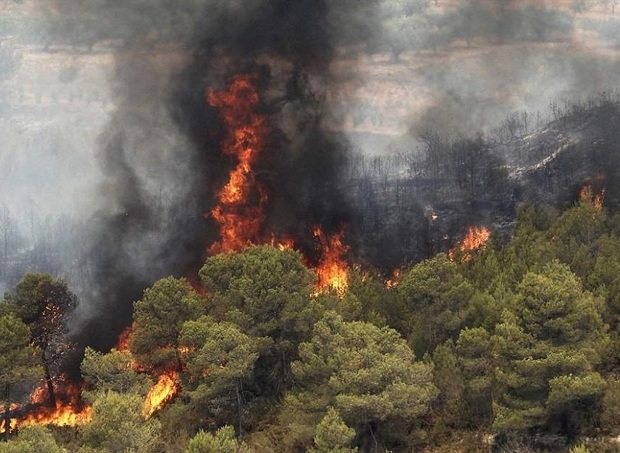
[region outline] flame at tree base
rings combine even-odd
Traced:
[[[605,194],[605,189],[603,189],[597,194],[593,189],[592,185],[588,184],[583,186],[580,192],[579,197],[579,201],[583,204],[589,204],[593,206],[598,210],[602,210],[603,206],[603,202]]]
[[[322,255],[319,263],[315,270],[317,277],[316,292],[322,292],[331,289],[335,291],[342,298],[348,289],[348,266],[344,256],[350,248],[342,242],[343,231],[327,238],[320,227],[314,227],[314,236],[320,243]]]
[[[471,227],[469,228],[465,237],[459,245],[457,249],[459,258],[464,262],[468,262],[472,259],[472,254],[478,250],[483,249],[491,236],[491,232],[485,225],[480,227]],[[456,258],[457,254],[454,249],[449,251],[449,257],[453,262]]]
[[[84,403],[81,399],[81,386],[71,383],[63,376],[54,383],[56,403],[55,407],[51,407],[48,403],[49,399],[46,382],[42,383],[32,394],[29,403],[23,406],[18,404],[11,405],[11,413],[17,413],[11,420],[10,430],[33,425],[78,426],[90,422],[92,415],[92,407]],[[5,425],[4,414],[0,414],[0,432],[5,432]],[[27,412],[23,415],[19,414],[22,410]]]
[[[180,386],[179,373],[175,371],[169,371],[159,376],[158,381],[149,391],[145,399],[145,400],[142,412],[144,417],[146,418],[150,417],[153,413],[162,408],[176,396],[180,390]]]

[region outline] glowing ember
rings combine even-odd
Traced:
[[[580,192],[579,198],[581,203],[586,204],[590,204],[596,208],[596,209],[601,210],[603,206],[603,203],[605,192],[604,188],[600,194],[595,194],[592,186],[588,184],[583,187]]]
[[[325,235],[320,227],[315,227],[314,231],[314,235],[321,244],[322,255],[319,263],[315,270],[318,278],[317,285],[317,291],[323,291],[330,289],[335,290],[338,295],[343,296],[348,287],[348,267],[344,257],[349,249],[342,241],[343,232],[342,231],[328,238]]]
[[[198,275],[198,270],[193,270],[185,273],[185,278],[195,292],[201,296],[206,296],[206,290],[202,284]]]
[[[280,250],[291,250],[295,248],[294,241],[293,239],[288,238],[280,239],[276,239],[274,234],[273,234],[269,243],[271,246]]]
[[[390,289],[395,288],[399,285],[399,281],[401,272],[401,270],[397,268],[393,271],[392,276],[392,277],[385,281],[385,286]]]
[[[210,89],[207,94],[207,99],[210,105],[217,108],[228,132],[223,144],[223,152],[237,160],[237,165],[230,173],[228,183],[217,193],[218,204],[210,213],[219,226],[221,240],[210,248],[211,253],[238,251],[250,244],[257,242],[264,217],[263,206],[268,198],[262,187],[256,182],[252,167],[263,150],[269,130],[265,117],[256,113],[255,110],[261,100],[250,76],[238,75],[233,78],[226,90],[218,92]]]
[[[176,396],[180,389],[179,373],[175,371],[167,372],[158,377],[158,381],[150,390],[147,394],[143,408],[143,415],[147,418],[151,416],[154,412],[162,408]]]
[[[120,352],[129,351],[129,339],[131,335],[132,331],[132,326],[128,326],[128,327],[124,329],[122,333],[119,335],[118,342],[116,348],[117,351],[122,351]]]

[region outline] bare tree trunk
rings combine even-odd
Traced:
[[[235,388],[237,403],[238,428],[238,436],[241,437],[242,435],[242,403],[240,391],[239,387],[239,383],[235,384]]]
[[[52,377],[50,373],[49,366],[43,351],[43,364],[48,392],[50,406],[56,408],[56,401],[54,389],[53,384]]]
[[[10,384],[6,382],[5,386],[5,390],[4,423],[5,423],[4,438],[5,442],[9,442],[10,430],[10,418],[11,420],[10,411]]]

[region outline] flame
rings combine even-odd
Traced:
[[[391,289],[398,287],[400,280],[401,269],[397,268],[392,273],[392,277],[385,281],[385,284],[386,288]]]
[[[209,213],[219,226],[220,240],[208,248],[211,254],[239,251],[252,244],[267,243],[282,250],[294,248],[294,241],[290,239],[270,238],[261,231],[265,217],[263,208],[268,199],[265,189],[257,182],[253,168],[265,149],[270,129],[266,117],[256,112],[261,100],[253,82],[253,77],[248,75],[235,75],[224,90],[218,91],[211,89],[207,90],[207,102],[217,109],[227,131],[226,136],[222,143],[223,153],[235,159],[237,163],[230,173],[228,181],[217,193],[217,204]],[[321,291],[330,288],[343,295],[348,286],[347,263],[343,258],[349,248],[342,242],[342,232],[327,238],[319,227],[315,227],[314,234],[322,247],[321,259],[316,269],[318,277],[317,289]]]
[[[231,81],[228,87],[222,91],[208,90],[207,99],[210,105],[217,108],[228,132],[222,144],[224,153],[236,159],[238,164],[230,173],[228,183],[217,193],[218,203],[210,213],[219,226],[221,241],[214,244],[209,251],[213,254],[222,252],[239,251],[258,240],[261,226],[264,219],[263,206],[267,199],[265,191],[257,182],[252,168],[264,148],[269,130],[265,117],[255,112],[260,100],[259,95],[249,75],[236,75]]]
[[[280,238],[276,239],[275,235],[272,234],[269,244],[273,247],[278,249],[282,251],[283,250],[291,250],[295,248],[294,240],[290,238]]]
[[[116,348],[116,350],[122,352],[129,351],[129,339],[131,335],[132,331],[132,326],[127,326],[119,336]]]
[[[153,385],[146,396],[142,411],[145,418],[149,417],[156,411],[164,407],[180,390],[179,372],[175,371],[166,371],[158,377],[158,381]],[[129,341],[135,322],[133,326],[127,327],[120,335],[118,340],[117,351],[129,351]],[[139,372],[148,372],[149,370],[139,365],[133,357],[128,366],[133,370]],[[185,355],[190,352],[189,348],[181,346],[178,348],[179,354]]]
[[[343,230],[327,238],[321,228],[317,226],[314,229],[313,233],[315,237],[320,242],[322,253],[321,259],[315,270],[318,278],[316,286],[319,293],[332,288],[338,295],[342,297],[348,288],[348,266],[344,256],[350,248],[342,242]]]
[[[474,226],[469,228],[467,234],[458,247],[458,251],[460,252],[460,259],[464,262],[468,262],[471,260],[473,253],[480,249],[484,248],[491,235],[491,231],[487,227],[483,226],[478,227]],[[455,259],[455,252],[453,248],[449,252],[449,257],[453,262]]]
[[[49,398],[46,381],[39,385],[31,394],[29,403],[25,407],[27,412],[23,415],[19,415],[11,420],[11,430],[26,426],[35,425],[76,426],[88,423],[92,415],[92,407],[84,403],[81,399],[81,386],[70,382],[64,375],[53,382],[56,399],[56,406],[51,408],[48,404]],[[11,411],[22,409],[21,405],[11,405]],[[5,427],[3,418],[0,424],[0,431],[4,431]],[[1,418],[5,416],[0,413]]]
[[[143,416],[146,418],[150,417],[154,412],[162,408],[178,394],[180,387],[179,373],[175,371],[168,371],[159,376],[158,381],[149,391],[146,397],[143,408]]]
[[[605,189],[602,189],[601,193],[597,194],[594,191],[591,185],[587,184],[580,190],[579,199],[582,204],[590,204],[598,210],[602,210],[604,197],[605,193]]]
[[[484,226],[480,227],[470,227],[467,233],[460,246],[461,251],[465,252],[472,251],[482,248],[486,243],[490,237],[491,231],[487,227]]]

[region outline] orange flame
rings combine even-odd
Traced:
[[[228,132],[222,144],[224,153],[237,159],[237,165],[230,173],[228,183],[217,193],[218,204],[210,213],[219,226],[221,242],[216,243],[208,250],[213,254],[223,252],[238,251],[258,240],[260,229],[264,219],[263,206],[267,199],[266,193],[256,181],[252,168],[264,148],[269,130],[265,117],[254,112],[260,101],[258,93],[252,82],[252,78],[247,75],[236,75],[227,88],[221,91],[208,90],[207,99],[210,105],[217,108]]]
[[[593,189],[591,185],[587,184],[581,189],[579,197],[581,204],[589,204],[595,207],[596,209],[601,210],[603,206],[603,202],[605,193],[605,188],[599,194],[595,194]]]
[[[64,376],[62,376],[54,382],[56,401],[56,407],[50,407],[45,405],[49,399],[48,395],[47,386],[45,382],[35,389],[31,395],[29,404],[33,409],[28,411],[25,415],[19,416],[11,420],[11,430],[22,427],[34,425],[76,426],[88,423],[92,415],[92,407],[83,403],[81,399],[81,386],[70,383]],[[4,431],[4,419],[0,423],[0,431]],[[21,405],[12,405],[11,410],[19,409]]]
[[[145,418],[149,417],[156,411],[164,407],[180,390],[179,372],[175,371],[167,371],[158,377],[158,381],[151,388],[145,398],[143,409],[143,414]],[[124,352],[129,350],[129,340],[134,326],[127,327],[121,334],[118,341],[117,350]],[[133,370],[139,372],[148,372],[149,370],[139,365],[133,357],[128,366]],[[183,347],[179,347],[179,354],[185,354],[189,352],[188,348]]]
[[[175,371],[169,371],[159,376],[158,381],[149,391],[146,397],[143,408],[143,416],[147,418],[151,416],[156,411],[162,408],[176,396],[180,389],[179,373]]]
[[[290,238],[282,238],[276,239],[275,235],[272,234],[271,238],[269,242],[270,246],[281,250],[291,250],[295,248],[294,240]]]
[[[473,253],[480,249],[484,248],[491,235],[491,231],[485,226],[479,227],[470,227],[465,237],[457,248],[460,253],[460,259],[464,262],[469,262],[473,255]],[[455,259],[455,251],[453,249],[449,251],[449,257],[453,262]]]
[[[344,256],[350,248],[342,242],[342,237],[345,232],[342,231],[327,238],[321,228],[317,226],[314,229],[314,235],[320,243],[322,252],[321,260],[315,270],[318,278],[316,286],[319,292],[325,291],[332,288],[338,295],[342,297],[348,288],[348,266]]]
[[[132,326],[127,326],[119,336],[116,348],[116,350],[122,352],[129,351],[129,341],[132,331]]]
[[[472,251],[482,248],[486,243],[490,237],[491,233],[489,229],[484,226],[480,227],[470,227],[467,233],[460,246],[461,251],[465,252]]]

